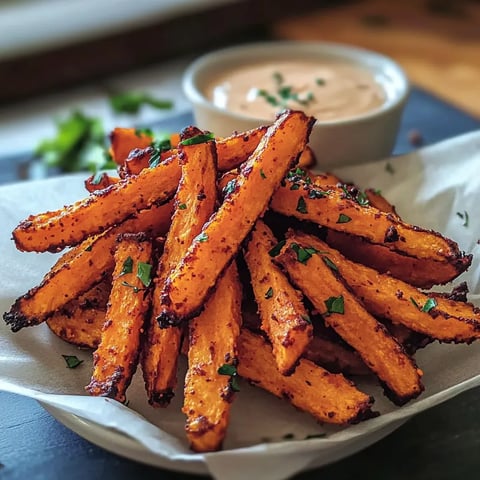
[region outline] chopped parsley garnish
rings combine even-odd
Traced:
[[[196,135],[190,138],[188,138],[179,142],[179,146],[186,146],[199,144],[207,142],[214,139],[215,137],[213,133],[209,132],[206,133],[197,135]]]
[[[228,182],[223,189],[223,195],[226,196],[231,194],[235,191],[236,187],[237,184],[236,179],[233,179],[229,181]]]
[[[138,293],[141,289],[136,286],[129,283],[125,281],[123,281],[122,280],[121,285],[132,289],[134,293]]]
[[[135,131],[135,135],[139,137],[144,136],[152,137],[154,136],[153,131],[149,128],[136,128]]]
[[[92,251],[93,244],[91,244],[87,246],[84,250],[84,251],[88,252]]]
[[[288,108],[289,101],[298,103],[300,105],[307,106],[315,100],[312,92],[308,92],[304,95],[300,95],[299,93],[295,92],[293,87],[289,85],[285,85],[283,76],[278,72],[274,72],[272,75],[276,85],[276,89],[273,93],[261,88],[257,91],[257,95],[265,99],[271,106],[282,108]]]
[[[313,247],[301,247],[297,244],[293,242],[290,246],[291,249],[295,252],[297,256],[297,260],[301,263],[305,264],[315,253],[319,253],[319,251]]]
[[[262,179],[266,179],[267,178],[263,170],[264,169],[260,169],[260,174],[262,178]]]
[[[158,136],[151,144],[153,150],[150,157],[149,162],[149,167],[152,168],[156,167],[161,161],[161,154],[166,151],[170,150],[172,147],[170,139],[170,134],[165,133]]]
[[[197,241],[202,243],[207,241],[208,240],[208,236],[205,232],[201,232],[196,238]]]
[[[280,252],[285,245],[286,244],[286,240],[282,240],[279,242],[272,248],[268,252],[271,257],[275,257],[279,255],[280,253]]]
[[[72,369],[76,368],[81,364],[83,363],[83,360],[78,359],[78,357],[73,355],[62,355],[66,363],[67,368]]]
[[[347,223],[351,221],[351,217],[348,216],[342,213],[340,213],[336,223],[338,224]]]
[[[185,210],[187,207],[185,203],[182,203],[178,205],[178,209],[183,210]]]
[[[232,390],[236,392],[240,391],[238,380],[238,375],[237,370],[235,365],[229,364],[223,364],[223,365],[219,367],[218,372],[220,375],[225,375],[230,376],[230,380],[229,383]]]
[[[97,185],[100,184],[104,175],[105,175],[105,172],[101,172],[99,171],[95,173],[91,181],[89,182],[93,185]]]
[[[298,200],[296,209],[299,213],[306,214],[308,213],[307,208],[307,206],[304,198],[301,195]]]
[[[326,300],[324,302],[326,306],[328,315],[329,314],[334,313],[340,314],[344,314],[344,299],[342,295],[341,295],[337,297],[333,296],[330,297]]]
[[[369,201],[367,196],[365,192],[359,191],[355,199],[356,199],[357,203],[362,206],[367,206],[369,205]]]
[[[387,162],[385,166],[385,170],[389,173],[393,175],[395,172],[395,170],[393,166],[390,162]]]
[[[311,199],[314,199],[323,198],[327,196],[331,193],[329,190],[325,191],[316,189],[314,188],[310,188],[308,193],[308,197]]]
[[[300,189],[300,185],[297,183],[293,183],[290,188],[290,190],[294,191]]]
[[[326,83],[325,79],[321,78],[316,78],[315,81],[316,84],[320,86],[324,86]]]
[[[103,169],[115,168],[116,166],[111,159],[106,147],[104,130],[100,119],[88,116],[80,111],[73,111],[68,117],[62,120],[57,120],[56,125],[57,130],[54,137],[41,141],[35,149],[35,155],[48,167],[58,168],[61,172],[72,172],[89,170],[93,172]]]
[[[270,287],[269,288],[265,294],[264,297],[265,299],[269,299],[273,297],[273,289],[274,288]]]
[[[122,276],[126,274],[132,273],[133,269],[133,260],[129,255],[125,260],[123,264],[122,269],[120,273],[120,276]]]
[[[313,323],[312,322],[310,316],[307,314],[302,314],[301,317],[303,320],[309,324]]]
[[[458,217],[464,220],[463,225],[464,227],[468,227],[469,223],[469,215],[467,211],[462,212],[464,213],[458,212],[456,213]]]
[[[423,306],[423,307],[420,306],[413,297],[410,297],[410,300],[413,305],[419,310],[423,312],[428,313],[434,308],[437,306],[437,302],[435,298],[429,297]]]
[[[150,285],[151,281],[151,277],[152,265],[148,263],[142,262],[138,262],[137,269],[137,276],[146,288]]]
[[[322,256],[322,258],[324,262],[331,270],[338,271],[338,269],[334,262],[328,257],[324,256]]]
[[[147,93],[143,92],[135,92],[131,91],[129,92],[121,92],[111,96],[110,99],[110,104],[112,108],[116,113],[137,114],[143,105],[148,105],[157,109],[171,109],[173,106],[173,102],[169,100],[158,99]]]

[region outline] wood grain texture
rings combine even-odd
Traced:
[[[380,0],[363,0],[345,4],[327,9],[317,10],[276,22],[273,31],[275,38],[297,40],[319,40],[345,43],[374,50],[392,57],[405,69],[412,82],[480,118],[480,104],[478,100],[480,92],[480,2],[470,0],[435,0],[404,0],[400,2],[387,2]]]

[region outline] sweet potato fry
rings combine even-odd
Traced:
[[[243,328],[239,340],[239,355],[238,374],[253,384],[259,386],[278,397],[287,399],[294,406],[313,415],[316,419],[322,422],[336,424],[343,424],[354,423],[374,415],[371,410],[373,399],[360,391],[341,374],[333,374],[305,359],[301,359],[294,373],[289,376],[282,375],[277,369],[272,355],[271,348],[263,338]]]
[[[163,310],[158,318],[162,325],[175,325],[198,314],[220,275],[237,252],[242,242],[259,216],[263,214],[273,193],[306,144],[314,121],[300,112],[286,111],[278,117],[275,123],[270,127],[255,151],[247,162],[243,164],[235,186],[190,246],[185,256],[167,279],[162,299]]]
[[[384,387],[385,393],[395,404],[401,405],[418,396],[424,389],[420,380],[421,372],[416,366],[412,358],[407,355],[402,347],[388,332],[385,327],[372,316],[349,290],[337,270],[331,267],[334,265],[326,261],[320,255],[310,254],[310,246],[300,241],[298,237],[291,235],[282,251],[275,259],[287,272],[292,282],[301,289],[324,319],[326,324],[332,328],[350,345],[357,351],[365,363],[377,376]],[[307,253],[310,257],[306,258]]]
[[[435,285],[445,284],[453,280],[459,275],[458,266],[449,262],[440,262],[425,258],[417,258],[399,254],[385,246],[373,244],[361,237],[328,229],[325,240],[328,244],[339,251],[350,260],[373,268],[381,273],[388,273],[392,276],[417,287],[428,289]],[[464,270],[472,259],[470,255],[464,257]]]
[[[261,320],[261,328],[267,335],[272,345],[273,353],[278,369],[282,374],[287,375],[293,371],[299,358],[305,350],[313,334],[313,326],[306,309],[302,302],[302,294],[293,288],[284,274],[272,261],[269,251],[278,243],[269,228],[259,219],[253,230],[244,256],[249,270],[253,289]]]
[[[410,329],[444,342],[464,342],[469,343],[480,337],[480,312],[473,305],[435,296],[431,296],[404,282],[388,275],[379,273],[373,269],[348,260],[337,251],[315,237],[296,231],[295,238],[298,242],[319,251],[331,260],[356,296],[361,299],[368,311],[379,318],[385,318],[397,323],[404,325]],[[434,302],[430,298],[436,298]]]
[[[141,131],[139,131],[133,128],[115,128],[110,134],[111,153],[113,161],[118,165],[122,166],[133,149],[142,149],[148,147],[153,142],[153,137]]]
[[[108,277],[93,287],[84,294],[72,300],[51,316],[46,322],[52,332],[67,342],[85,348],[97,348],[100,341],[101,332],[105,319],[108,299],[111,287],[111,278]]]
[[[241,311],[241,288],[235,263],[231,263],[220,280],[215,291],[208,301],[203,312],[189,323],[189,332],[188,369],[185,381],[183,411],[187,417],[186,432],[192,449],[199,452],[217,451],[221,446],[226,433],[229,418],[230,408],[236,386],[229,375],[237,365],[237,341],[242,320]]]
[[[150,304],[150,291],[152,263],[152,244],[143,233],[119,235],[114,256],[115,262],[112,285],[105,320],[102,330],[100,343],[93,355],[93,362],[94,368],[90,382],[85,388],[92,396],[105,396],[113,398],[121,402],[125,402],[125,394],[137,367],[140,349],[140,338],[145,316]]]
[[[182,328],[178,327],[160,328],[156,320],[161,311],[161,295],[166,277],[182,258],[191,242],[200,232],[203,225],[213,212],[217,198],[216,185],[216,164],[215,147],[213,141],[200,144],[182,147],[179,156],[182,167],[182,177],[175,198],[176,207],[164,246],[163,254],[160,259],[154,286],[152,314],[142,355],[142,367],[149,403],[155,406],[167,406],[171,400],[176,383],[177,363],[182,337]]]
[[[46,275],[40,285],[31,289],[24,295],[18,298],[10,310],[4,314],[4,319],[14,332],[24,327],[39,324],[45,320],[69,301],[84,293],[112,272],[114,264],[112,254],[115,248],[116,238],[120,233],[149,232],[152,236],[165,234],[169,226],[172,208],[172,203],[160,206],[153,205],[151,209],[143,210],[124,222],[95,237],[89,238],[63,255]]]
[[[115,184],[69,206],[59,210],[31,216],[19,224],[13,232],[13,237],[18,249],[25,251],[58,251],[65,247],[78,244],[87,236],[99,233],[116,224],[120,223],[135,212],[149,207],[154,204],[166,203],[174,195],[180,176],[181,171],[176,157],[159,164],[157,167],[144,170],[137,176],[122,180]]]
[[[101,174],[92,175],[85,180],[85,187],[88,192],[91,193],[104,189],[116,183],[120,180],[118,177],[112,177],[105,172]]]
[[[357,235],[375,244],[379,244],[407,256],[451,263],[455,268],[458,274],[464,271],[471,262],[471,258],[460,252],[457,244],[451,240],[444,238],[438,233],[408,224],[400,220],[394,214],[388,214],[368,205],[362,196],[353,197],[345,187],[330,186],[326,188],[320,188],[305,181],[305,175],[301,169],[298,173],[294,171],[287,176],[287,181],[277,191],[273,197],[270,205],[273,210],[284,215],[296,217],[301,220],[307,220],[335,230]]]
[[[299,159],[298,160],[298,167],[301,168],[311,168],[315,166],[316,162],[316,160],[315,155],[309,146],[307,145],[300,155]]]

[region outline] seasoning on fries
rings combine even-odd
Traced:
[[[148,401],[154,406],[169,407],[177,381],[177,359],[184,353],[188,359],[183,408],[187,441],[195,452],[220,450],[228,429],[231,403],[238,395],[240,377],[305,411],[321,422],[344,425],[367,420],[375,415],[373,397],[357,388],[350,377],[370,375],[378,380],[389,399],[401,406],[423,392],[421,364],[417,366],[414,352],[434,341],[470,343],[480,337],[480,312],[466,300],[467,287],[462,284],[449,295],[424,290],[453,280],[470,266],[472,256],[460,251],[456,243],[438,233],[406,223],[384,197],[374,190],[363,191],[328,172],[317,174],[306,169],[316,161],[307,144],[314,119],[301,112],[286,110],[271,125],[219,139],[192,126],[160,143],[148,132],[116,128],[111,137],[111,153],[118,167],[118,177],[106,174],[90,177],[85,183],[87,197],[53,212],[31,215],[12,232],[19,251],[56,252],[70,246],[39,284],[17,299],[3,318],[13,332],[45,322],[58,337],[75,345],[94,349],[92,378],[86,389],[92,395],[107,396],[123,402],[138,364],[142,367]]]

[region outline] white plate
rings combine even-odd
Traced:
[[[299,440],[324,429],[310,417],[297,411],[285,402],[244,383],[232,407],[231,422],[223,452],[201,455],[190,452],[184,436],[181,392],[167,410],[151,409],[146,401],[141,378],[137,375],[128,392],[130,409],[106,399],[85,396],[83,388],[89,381],[91,354],[64,343],[52,335],[46,325],[27,329],[14,334],[0,321],[0,350],[1,354],[0,389],[30,396],[36,399],[65,425],[96,444],[121,455],[156,466],[191,473],[210,473],[217,479],[239,480],[247,477],[257,478],[260,472],[263,480],[285,478],[306,469],[319,466],[347,456],[369,445],[391,432],[413,415],[449,399],[465,390],[479,385],[480,341],[472,345],[432,345],[416,354],[417,362],[424,372],[425,391],[419,399],[399,409],[387,402],[378,387],[369,383],[359,383],[359,388],[376,396],[375,406],[383,415],[345,429],[325,428],[328,434],[325,438]],[[475,132],[391,161],[395,170],[394,176],[385,169],[387,160],[340,172],[345,180],[354,180],[363,187],[378,187],[396,206],[399,212],[407,221],[440,231],[459,242],[461,249],[475,254],[472,268],[460,278],[469,282],[472,300],[480,304],[480,244],[480,217],[473,215],[480,201],[480,177],[473,174],[480,171],[480,132]],[[78,175],[0,187],[0,223],[3,232],[10,232],[17,223],[32,213],[58,208],[83,196],[82,175]],[[0,311],[7,310],[14,299],[39,282],[54,260],[54,256],[21,253],[16,251],[7,233],[0,235],[3,271],[10,275],[0,275]],[[60,354],[75,354],[86,361],[80,369],[66,369]],[[471,212],[468,228],[456,213]],[[281,441],[286,433],[294,433],[298,441]],[[262,443],[262,437],[269,437],[274,442]]]

